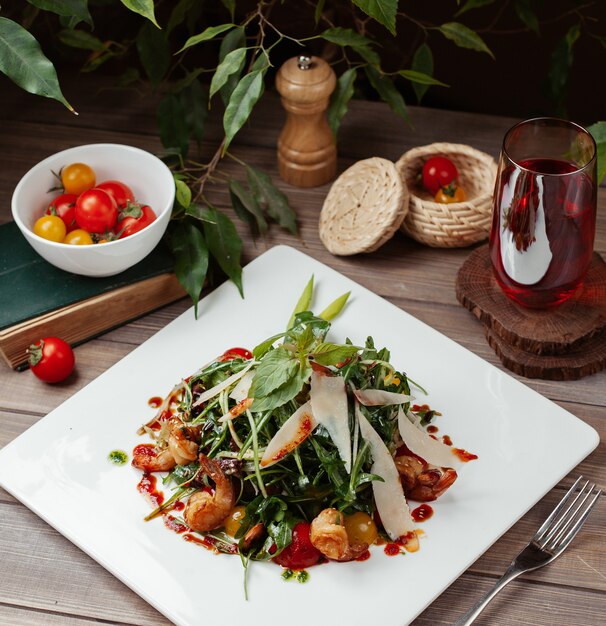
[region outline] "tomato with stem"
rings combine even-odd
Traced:
[[[461,202],[465,201],[466,197],[464,190],[454,182],[446,186],[440,188],[434,198],[436,202],[447,204]]]
[[[421,175],[423,187],[433,195],[437,194],[440,188],[448,185],[458,179],[458,171],[454,163],[448,158],[441,156],[436,156],[427,160],[423,166]]]
[[[45,215],[51,215],[60,217],[66,225],[66,230],[68,233],[77,228],[78,228],[75,218],[75,205],[78,197],[76,194],[64,193],[53,199],[45,210]]]
[[[139,205],[135,203],[128,203],[126,209],[120,213],[120,220],[117,224],[115,229],[119,239],[127,237],[139,232],[156,220],[156,213],[147,205]]]
[[[62,339],[55,337],[46,337],[31,345],[28,350],[29,355],[28,360],[32,372],[41,380],[48,383],[54,383],[62,381],[73,371],[75,363],[75,359],[73,351],[69,345]]]

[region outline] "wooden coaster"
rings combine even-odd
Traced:
[[[595,253],[582,289],[576,296],[554,309],[544,310],[526,309],[517,305],[504,295],[494,278],[487,244],[472,252],[459,270],[456,283],[456,293],[458,300],[484,324],[487,340],[507,368],[525,377],[555,380],[575,380],[606,368],[606,265],[600,255]]]
[[[351,255],[363,252],[371,252],[376,250],[393,236],[400,226],[408,209],[408,192],[392,162],[381,158],[376,157],[359,161],[342,173],[332,186],[324,202],[319,221],[319,234],[324,245],[333,255]]]

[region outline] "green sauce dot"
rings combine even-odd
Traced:
[[[302,571],[297,572],[296,577],[297,582],[302,583],[306,583],[309,579],[310,576],[308,572],[304,570],[300,570]]]
[[[290,569],[286,569],[281,575],[282,578],[287,581],[293,578],[294,574],[294,572]]]
[[[120,450],[114,450],[109,453],[108,458],[109,461],[117,465],[124,465],[128,460],[128,455],[124,451]]]

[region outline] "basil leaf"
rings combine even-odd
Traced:
[[[434,70],[433,55],[430,48],[427,43],[423,43],[416,49],[412,62],[412,69],[416,71],[432,76]],[[413,89],[415,92],[417,98],[417,102],[420,104],[423,97],[428,89],[429,86],[413,82]]]
[[[381,75],[379,71],[372,66],[365,66],[365,71],[373,88],[377,91],[382,100],[386,102],[394,112],[410,124],[410,119],[406,107],[404,99],[391,80],[388,76]]]
[[[52,63],[43,53],[37,41],[30,33],[17,23],[4,17],[0,17],[0,71],[27,92],[56,100],[60,102],[71,111],[76,112],[62,94],[55,69]]]
[[[179,223],[171,229],[169,240],[170,246],[175,256],[175,273],[179,281],[191,298],[194,304],[195,315],[197,319],[199,297],[205,281],[208,269],[209,252],[203,236],[199,229],[192,223],[185,221]]]
[[[235,27],[235,24],[230,23],[206,28],[202,33],[189,38],[181,49],[177,51],[177,54],[194,45],[213,39],[217,35],[222,33]]]
[[[354,84],[357,74],[356,68],[350,68],[343,73],[339,78],[337,82],[336,88],[331,97],[327,116],[329,125],[334,135],[336,135],[341,122],[348,109],[348,104],[352,97],[354,92]]]
[[[256,399],[266,396],[289,381],[296,373],[299,368],[299,362],[295,355],[290,351],[283,348],[279,348],[270,351],[266,354],[257,368],[249,391],[249,396]]]
[[[146,22],[138,33],[136,40],[137,51],[142,65],[153,86],[157,87],[170,66],[171,58],[168,42],[165,33],[157,28],[151,22]]]
[[[246,167],[249,184],[257,202],[261,207],[266,206],[267,212],[271,218],[281,226],[295,235],[297,234],[296,215],[290,206],[286,195],[275,187],[269,175],[257,169],[247,165]]]
[[[223,117],[223,124],[226,138],[224,150],[226,150],[234,137],[246,122],[254,106],[262,94],[264,87],[264,70],[256,70],[244,76],[238,83],[231,96]]]
[[[229,179],[229,189],[232,206],[239,217],[250,224],[254,220],[258,229],[260,234],[264,235],[268,229],[268,225],[262,210],[253,194],[248,191],[235,179]]]
[[[270,349],[275,342],[279,339],[285,336],[286,332],[275,335],[267,339],[256,346],[253,350],[253,355],[256,360],[260,360]]]
[[[141,15],[149,20],[158,28],[160,28],[156,20],[154,12],[154,0],[121,0],[123,5],[132,11]]]
[[[183,156],[187,154],[189,143],[189,134],[185,119],[185,113],[181,103],[177,96],[173,94],[169,94],[160,101],[157,110],[157,121],[160,133],[161,142],[165,148],[173,148],[179,152]]]
[[[493,53],[478,34],[463,24],[456,22],[449,22],[441,25],[437,28],[444,36],[452,41],[459,47],[487,53],[494,59]]]
[[[251,411],[259,412],[272,410],[285,404],[299,394],[304,384],[308,381],[311,374],[311,368],[305,365],[303,369],[298,368],[295,374],[290,380],[267,396],[255,398],[251,407]]]
[[[352,0],[354,4],[367,14],[386,27],[392,35],[396,35],[396,17],[398,4],[398,0]]]
[[[235,283],[241,296],[243,297],[241,257],[242,243],[233,223],[230,218],[209,205],[208,214],[212,221],[203,221],[203,229],[209,250],[227,276]]]
[[[345,345],[340,345],[328,343],[322,343],[314,349],[311,355],[316,362],[322,365],[336,365],[357,354],[361,348],[357,346]]]

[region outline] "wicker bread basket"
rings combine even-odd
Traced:
[[[405,153],[395,165],[410,193],[409,210],[400,230],[420,242],[433,247],[464,247],[485,239],[489,234],[492,212],[492,196],[496,177],[497,165],[492,157],[467,145],[446,143],[435,143],[430,145],[414,148]],[[457,203],[445,204],[435,202],[431,194],[421,187],[418,176],[425,162],[432,156],[445,156],[455,164],[459,173],[459,182],[466,195],[466,201]]]

